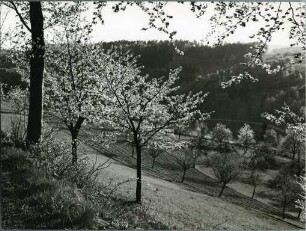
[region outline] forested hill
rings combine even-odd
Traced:
[[[122,47],[123,49],[130,50],[136,55],[140,56],[139,60],[140,64],[144,66],[144,72],[149,74],[154,77],[156,77],[167,74],[170,68],[175,68],[179,66],[183,67],[182,77],[183,81],[193,81],[202,75],[202,76],[216,72],[216,70],[228,68],[243,61],[243,55],[251,51],[250,46],[252,44],[228,44],[216,47],[203,46],[196,42],[182,41],[175,41],[171,42],[167,41],[117,41],[115,42],[103,43],[102,46],[106,49],[113,47]]]
[[[252,44],[228,44],[221,46],[213,47],[203,46],[195,42],[179,41],[170,42],[168,41],[150,41],[146,42],[140,41],[116,41],[118,42],[105,43],[101,44],[104,48],[108,48],[112,46],[119,46],[132,51],[135,55],[140,55],[139,64],[144,66],[144,72],[154,77],[162,76],[167,74],[170,68],[182,66],[182,81],[179,83],[184,91],[198,91],[211,92],[202,108],[206,111],[215,111],[212,117],[211,126],[220,119],[235,131],[240,127],[243,122],[235,122],[234,120],[255,122],[254,128],[259,133],[264,120],[260,117],[261,113],[266,111],[270,112],[282,106],[285,101],[288,104],[297,112],[301,112],[305,103],[304,99],[305,65],[303,64],[288,71],[284,71],[277,74],[269,75],[264,71],[259,68],[247,70],[260,80],[258,83],[251,83],[247,82],[225,89],[220,88],[220,82],[227,80],[231,76],[242,72],[243,71],[238,64],[244,61],[244,55],[251,51]],[[282,57],[273,55],[270,61],[275,65],[279,63],[284,64]],[[286,54],[290,54],[290,48],[286,50]],[[179,52],[175,49],[179,47]],[[291,53],[296,52],[293,49]],[[183,55],[178,53],[183,52]]]

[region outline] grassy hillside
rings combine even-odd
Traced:
[[[196,169],[192,169],[187,173],[185,183],[180,183],[182,172],[175,160],[173,154],[165,152],[156,160],[156,165],[154,169],[151,167],[152,163],[151,157],[144,151],[142,167],[145,175],[143,179],[146,183],[143,190],[144,201],[150,201],[151,206],[150,211],[166,221],[173,221],[167,224],[169,227],[184,228],[212,228],[218,224],[222,227],[227,228],[234,229],[243,227],[247,229],[273,229],[276,227],[288,227],[285,229],[292,229],[303,226],[296,218],[297,210],[293,207],[289,208],[288,218],[284,223],[280,221],[281,213],[281,204],[277,202],[277,194],[267,186],[268,180],[272,178],[276,171],[263,171],[266,179],[258,191],[258,195],[255,200],[250,198],[250,185],[246,184],[243,177],[229,186],[225,191],[222,200],[217,197],[221,186],[215,178],[210,175],[207,171],[205,158],[200,161]],[[136,159],[132,155],[132,150],[130,146],[126,144],[116,144],[106,148],[98,142],[94,142],[90,135],[97,136],[97,128],[87,127],[80,135],[83,142],[80,146],[82,147],[82,152],[87,152],[94,163],[96,157],[101,164],[110,157],[113,164],[103,172],[104,178],[120,182],[136,176]],[[127,200],[134,200],[135,194],[135,183],[131,182],[120,187],[120,191]],[[279,159],[276,164],[278,168],[282,165],[283,161],[288,162],[288,160]],[[64,130],[58,136],[68,139],[67,134]],[[239,226],[239,222],[242,222],[243,226]],[[224,207],[232,208],[228,210]],[[234,215],[230,211],[235,211]]]
[[[133,203],[128,203],[117,189],[116,180],[110,184],[108,179],[104,178],[101,172],[94,169],[96,169],[84,154],[80,153],[83,157],[75,167],[71,165],[70,147],[69,142],[63,144],[61,138],[66,139],[60,136],[57,140],[47,136],[39,147],[34,147],[26,152],[13,146],[15,145],[5,137],[8,135],[4,133],[1,153],[2,167],[1,178],[2,202],[2,214],[3,228],[8,229],[101,229],[132,229],[136,227],[146,229],[164,229],[168,227],[156,219],[154,215],[146,211],[147,203],[140,205]],[[6,107],[5,113],[1,114],[1,121],[4,125],[2,128],[7,132],[11,132],[10,121],[14,115],[8,112]],[[96,181],[98,175],[102,180]]]
[[[79,147],[79,155],[88,155],[90,164],[101,164],[108,160],[108,156],[112,156],[110,167],[103,170],[97,179],[102,185],[117,185],[115,192],[111,198],[106,198],[99,196],[99,204],[95,203],[84,210],[79,210],[74,207],[75,203],[92,204],[73,182],[66,179],[59,180],[49,175],[45,168],[38,168],[33,166],[33,159],[28,159],[27,154],[17,149],[6,149],[3,160],[5,167],[3,173],[4,191],[4,228],[11,228],[79,228],[97,228],[101,229],[141,228],[202,229],[297,229],[296,225],[279,220],[273,212],[262,209],[264,204],[254,201],[230,188],[226,189],[224,197],[220,199],[215,195],[219,189],[218,183],[206,173],[201,173],[202,169],[189,171],[185,184],[179,183],[181,173],[169,155],[165,155],[157,161],[156,169],[151,170],[151,160],[145,153],[144,160],[144,172],[143,203],[140,207],[133,203],[135,196],[135,159],[131,157],[131,151],[129,146],[114,146],[107,149],[82,142]],[[67,143],[68,147],[70,142],[68,132],[62,129],[54,134],[57,144]],[[82,212],[86,211],[86,220],[77,218],[82,216]],[[48,153],[50,160],[54,159],[50,153]],[[87,216],[91,214],[98,214],[98,216]],[[65,202],[66,208],[60,207]],[[6,116],[7,123],[11,117]],[[244,203],[237,203],[240,199]],[[5,128],[9,131],[9,125]],[[298,226],[302,225],[297,221]]]

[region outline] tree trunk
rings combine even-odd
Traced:
[[[41,138],[42,124],[43,104],[43,81],[44,63],[45,45],[44,40],[43,17],[42,11],[41,2],[30,2],[30,21],[31,25],[32,45],[32,50],[30,60],[30,88],[29,111],[28,115],[27,138],[27,143],[30,144],[39,142]]]
[[[133,144],[132,145],[132,157],[134,157],[134,152],[135,148]]]
[[[141,203],[141,185],[142,187],[141,178],[141,146],[138,140],[136,143],[135,141],[135,145],[137,157],[137,177],[136,194],[136,203],[142,204]]]
[[[282,219],[285,219],[285,215],[286,203],[287,203],[286,198],[283,203],[283,208],[282,215]]]
[[[192,166],[195,170],[196,163],[196,159],[198,158],[194,157],[193,162],[193,166]]]
[[[255,195],[256,187],[255,183],[253,186],[253,191],[251,199],[253,199]]]
[[[72,122],[68,125],[67,125],[69,130],[71,134],[72,144],[71,142],[72,148],[72,164],[76,164],[77,162],[77,142],[78,134],[82,124],[85,119],[84,117],[79,117],[75,125],[72,124]]]
[[[0,81],[0,172],[1,178],[0,176],[0,181],[1,187],[3,184],[2,179],[2,113],[1,115],[2,109],[2,84]],[[0,231],[2,228],[2,200],[3,202],[2,193],[2,186],[0,189]],[[1,10],[0,8],[0,12],[1,14]],[[1,19],[1,15],[0,13],[0,17]]]
[[[302,212],[302,210],[303,209],[299,208],[299,213],[298,211],[297,219],[300,219],[300,216]]]
[[[222,188],[218,196],[219,197],[221,197],[226,186],[226,184],[224,184],[223,183]]]
[[[77,137],[78,135],[76,131],[74,131],[71,133],[72,141],[72,164],[76,164],[77,162]]]
[[[156,158],[153,158],[152,165],[151,167],[154,168],[155,164],[155,162]]]
[[[294,150],[292,157],[292,161],[296,160],[295,159],[296,152]]]
[[[183,183],[185,179],[186,171],[186,169],[183,169],[183,173],[181,181]]]

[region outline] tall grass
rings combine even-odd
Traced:
[[[69,144],[61,143],[51,136],[47,136],[40,145],[34,146],[26,152],[14,147],[7,147],[3,148],[2,162],[3,164],[2,180],[3,190],[3,227],[9,229],[98,229],[129,229],[134,228],[163,229],[168,228],[155,220],[148,212],[144,206],[126,202],[118,197],[112,184],[106,185],[97,179],[102,176],[101,170],[108,165],[107,163],[100,165],[92,165],[84,154],[79,160],[77,165],[72,165],[70,160],[71,156],[69,152],[70,148]]]

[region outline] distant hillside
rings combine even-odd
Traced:
[[[270,54],[274,55],[272,54],[287,54],[285,53],[292,54],[298,52],[303,52],[302,47],[284,47],[283,48],[279,48],[271,49],[268,53],[267,51],[268,56]]]
[[[182,79],[180,83],[182,90],[186,92],[191,91],[195,92],[202,91],[210,93],[202,108],[204,111],[215,111],[212,118],[211,125],[212,127],[218,120],[227,121],[228,125],[235,131],[244,123],[230,122],[234,120],[245,121],[251,121],[258,125],[253,125],[259,135],[263,121],[261,117],[261,113],[266,111],[271,112],[275,109],[281,107],[284,102],[288,103],[295,111],[299,112],[303,110],[305,104],[303,87],[305,80],[305,65],[302,63],[298,69],[291,70],[272,75],[268,75],[264,71],[257,69],[247,70],[261,80],[257,83],[251,83],[245,82],[227,89],[221,89],[220,83],[229,79],[231,75],[239,74],[243,71],[238,64],[244,61],[243,55],[251,51],[252,44],[229,44],[212,48],[213,47],[202,46],[194,42],[180,41],[174,41],[174,43],[166,41],[133,42],[127,41],[117,41],[119,42],[104,43],[103,47],[107,48],[111,46],[121,46],[132,51],[137,55],[140,55],[139,64],[144,66],[144,72],[149,74],[153,77],[158,77],[167,74],[170,68],[182,66]],[[279,51],[286,56],[288,52],[293,53],[290,49],[275,50],[269,54],[274,65],[278,64],[284,64],[282,59],[278,54]],[[178,54],[175,47],[178,47],[180,51],[184,52],[184,55]]]
[[[291,65],[292,58],[293,59],[297,59],[294,61],[297,61],[300,56],[304,56],[305,58],[305,51],[300,47],[285,47],[287,48],[282,48],[274,49],[269,52],[263,56],[263,58],[266,62],[270,62],[273,63],[278,62],[282,64],[284,66],[291,72],[295,72],[295,71],[303,73],[305,73],[305,59],[302,60],[300,64]]]

